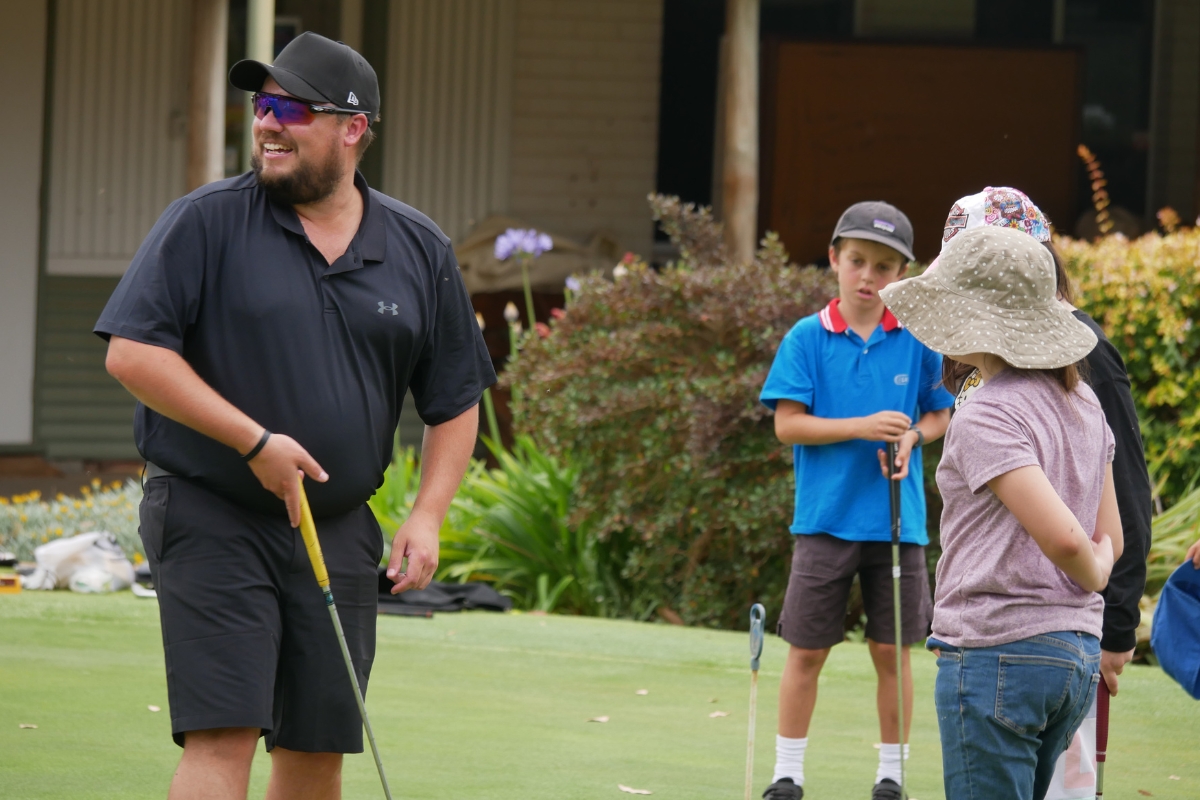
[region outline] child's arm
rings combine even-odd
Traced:
[[[924,437],[926,444],[936,440],[944,435],[950,422],[950,409],[946,408],[924,413],[914,428],[920,430]],[[896,462],[896,469],[893,480],[902,480],[908,476],[911,454],[916,445],[918,437],[914,429],[909,429],[902,438],[897,449]],[[883,449],[878,452],[883,477],[888,477],[887,456]]]
[[[899,442],[911,425],[911,419],[903,413],[891,411],[881,411],[866,417],[838,418],[824,418],[811,415],[804,403],[781,399],[777,403],[775,418],[775,430],[777,437],[782,443],[790,445],[822,445],[857,439],[873,441]]]
[[[1084,531],[1083,527],[1059,496],[1041,468],[1036,466],[1023,466],[989,480],[987,485],[1017,519],[1051,561],[1086,591],[1098,592],[1106,586],[1114,561],[1114,549],[1111,522],[1104,513],[1103,498],[1094,540]],[[1106,488],[1111,489],[1111,465],[1108,466],[1105,482]],[[1117,525],[1118,537],[1120,528],[1118,515]]]

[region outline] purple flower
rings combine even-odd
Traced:
[[[509,228],[496,239],[494,253],[497,260],[503,261],[515,255],[528,255],[535,258],[554,247],[551,237],[544,233],[540,233],[534,229],[517,229]]]
[[[581,282],[574,276],[570,276],[565,280],[565,285],[567,289],[573,292],[579,292],[581,289]]]

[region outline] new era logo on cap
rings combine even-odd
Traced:
[[[351,91],[347,99],[347,103],[355,106],[359,105],[359,101],[353,91]]]

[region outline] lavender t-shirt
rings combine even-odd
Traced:
[[[941,524],[942,558],[938,561],[933,637],[956,647],[984,647],[1002,644],[1053,631],[1079,631],[1101,637],[1104,603],[1100,594],[1085,591],[1047,558],[1030,535],[987,486],[987,481],[1023,466],[1040,466],[1063,501],[1089,533],[1095,530],[1106,465],[1113,460],[1115,442],[1095,394],[1082,382],[1070,396],[1049,376],[1007,369],[977,389],[954,416],[948,430],[936,479],[944,502]]]

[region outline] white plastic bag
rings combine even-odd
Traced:
[[[134,581],[133,567],[114,537],[108,532],[91,532],[69,537],[64,537],[35,548],[36,570],[22,579],[22,587],[29,590],[64,588],[82,592],[108,592],[128,588]],[[78,581],[74,580],[77,573],[81,573]]]

